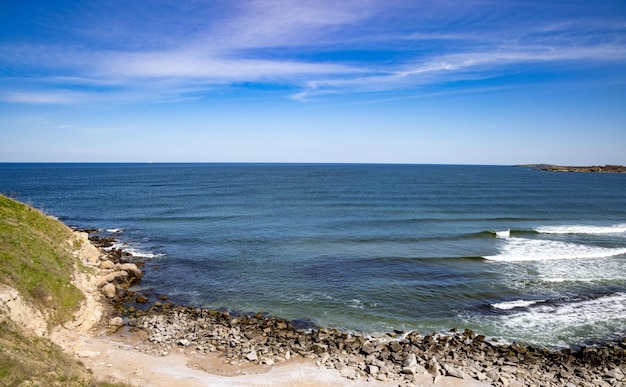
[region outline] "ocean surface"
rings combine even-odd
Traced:
[[[510,166],[291,164],[0,164],[0,192],[35,206],[71,226],[100,229],[103,235],[117,236],[122,248],[147,258],[146,275],[136,288],[158,294],[167,294],[174,303],[242,312],[261,312],[318,325],[365,332],[415,329],[423,333],[468,328],[503,341],[554,347],[594,343],[626,336],[626,174],[555,173]]]

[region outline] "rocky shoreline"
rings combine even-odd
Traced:
[[[626,173],[626,166],[618,165],[590,166],[563,166],[547,164],[528,164],[524,165],[518,165],[524,167],[529,167],[538,170],[554,172],[565,172],[588,173]]]
[[[204,354],[217,353],[222,355],[225,363],[240,365],[251,363],[271,366],[298,357],[314,359],[318,367],[335,369],[345,378],[355,380],[393,381],[401,385],[415,385],[427,375],[435,384],[445,377],[497,386],[624,386],[626,382],[626,340],[601,347],[589,347],[573,350],[554,351],[515,344],[499,344],[469,330],[421,335],[418,331],[407,332],[395,331],[374,336],[357,333],[349,333],[327,328],[294,326],[293,322],[260,313],[237,315],[226,312],[174,305],[163,294],[153,305],[147,302],[155,296],[133,292],[129,287],[141,278],[145,262],[122,250],[113,248],[115,239],[94,234],[89,237],[91,243],[107,252],[108,259],[101,261],[102,279],[98,285],[104,295],[117,307],[118,313],[126,318],[126,323],[119,317],[111,319],[109,325],[114,330],[126,324],[131,330],[142,331],[148,337],[135,346],[136,350],[156,356],[167,356],[172,353]]]

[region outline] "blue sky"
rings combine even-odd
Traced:
[[[563,164],[626,164],[626,1],[361,0],[357,1],[240,0],[52,1],[3,0],[0,4],[0,161],[187,161],[226,162],[344,162],[490,164],[546,163]]]

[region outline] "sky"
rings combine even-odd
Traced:
[[[533,163],[573,165],[626,164],[626,1],[436,0],[104,0],[1,0],[0,5],[0,162],[269,162],[475,164],[507,165]]]

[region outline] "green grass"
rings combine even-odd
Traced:
[[[26,205],[0,195],[0,281],[18,290],[22,297],[31,303],[48,316],[48,320],[51,325],[57,325],[72,318],[73,313],[77,311],[83,298],[82,294],[71,282],[72,277],[77,261],[68,250],[66,241],[71,237],[71,230],[60,222]]]
[[[11,322],[6,321],[0,324],[0,381],[7,386],[17,386],[27,380],[37,385],[52,385],[85,386],[90,385],[91,375],[87,369],[63,353],[60,348],[53,344],[49,340],[32,336],[23,335]]]
[[[71,249],[80,247],[78,242],[70,246],[67,242],[72,234],[71,230],[60,222],[31,207],[0,195],[0,282],[16,289],[24,300],[29,302],[47,316],[48,326],[51,327],[72,319],[74,314],[79,308],[84,296],[71,282],[76,266],[81,270],[85,269],[71,253]],[[95,381],[88,370],[79,362],[65,354],[61,349],[46,338],[41,338],[23,331],[12,322],[0,316],[0,386],[36,386],[105,387],[122,385]]]

